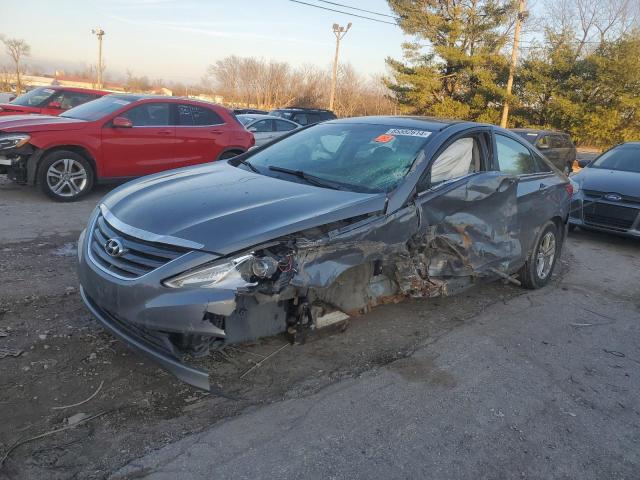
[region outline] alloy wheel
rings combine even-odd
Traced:
[[[547,232],[541,240],[536,260],[536,272],[539,278],[542,280],[546,279],[550,272],[553,266],[556,253],[556,238],[554,232]]]
[[[86,187],[88,180],[87,172],[84,166],[79,162],[73,159],[64,158],[56,161],[48,168],[46,179],[47,185],[52,192],[57,195],[63,197],[73,197],[79,195]]]

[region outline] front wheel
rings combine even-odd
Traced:
[[[549,221],[543,227],[532,252],[520,272],[519,276],[523,287],[530,289],[536,289],[545,286],[549,281],[552,275],[561,247],[561,240],[559,236],[557,227],[553,222]]]
[[[89,162],[83,156],[71,151],[59,150],[46,155],[43,159],[38,171],[38,181],[40,189],[48,196],[56,201],[69,202],[79,200],[93,188],[94,178],[93,170]]]

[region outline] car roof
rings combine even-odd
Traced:
[[[628,141],[630,142],[626,142],[616,145],[616,147],[623,147],[640,148],[640,141]]]
[[[307,112],[315,112],[330,113],[335,114],[331,110],[316,108],[291,107],[290,107],[285,107],[281,108],[277,108],[272,110],[273,111],[286,111]]]
[[[563,135],[570,136],[567,133],[559,131],[539,129],[525,128],[512,128],[511,131],[518,133],[542,134],[552,134]]]
[[[94,89],[90,89],[78,87],[70,87],[59,85],[48,85],[46,86],[35,87],[38,88],[46,88],[58,91],[63,90],[63,91],[80,92],[80,93],[85,92],[98,94],[102,94],[106,95],[110,93],[110,92],[103,90]]]
[[[367,116],[365,117],[354,117],[332,120],[325,123],[356,123],[376,125],[386,125],[394,127],[424,129],[434,131],[439,131],[444,129],[451,125],[457,124],[486,125],[478,123],[458,120],[444,119],[422,116]]]
[[[261,119],[267,119],[282,120],[291,123],[296,123],[296,122],[286,119],[283,118],[278,116],[265,114],[260,114],[245,113],[236,115],[238,117],[248,117],[252,118],[256,120]]]
[[[203,100],[186,97],[144,94],[129,94],[112,93],[109,96],[123,100],[126,100],[130,102],[134,102],[150,100],[158,100],[175,103],[179,102],[182,103],[186,103],[203,105],[208,107],[215,106],[219,108],[223,108],[226,110],[230,110],[225,107],[215,103]]]

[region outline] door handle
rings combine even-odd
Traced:
[[[159,130],[157,133],[160,135],[169,135],[173,133],[172,130]]]
[[[540,191],[545,190],[549,187],[546,184],[542,183],[540,183],[539,188]]]
[[[210,131],[211,134],[215,135],[219,135],[223,133],[224,132],[220,131],[214,130],[215,131]]]

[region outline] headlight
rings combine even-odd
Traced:
[[[19,148],[28,143],[31,138],[28,134],[8,134],[6,135],[0,135],[0,150],[10,149],[15,148]]]
[[[241,287],[248,287],[257,285],[255,277],[266,278],[273,276],[276,272],[278,267],[278,261],[268,256],[260,257],[248,254],[220,263],[210,264],[192,271],[184,273],[163,282],[165,286],[172,288],[192,287],[207,288],[218,288],[233,289]]]

